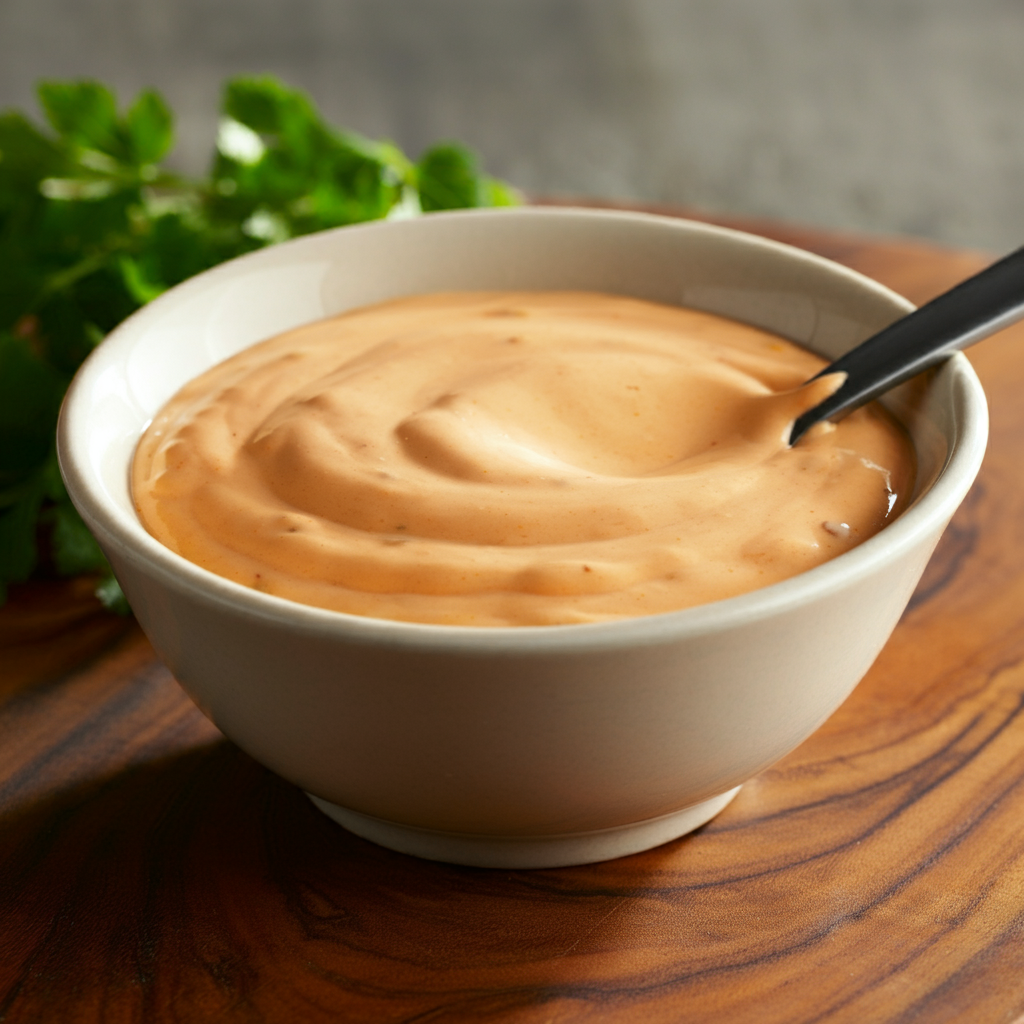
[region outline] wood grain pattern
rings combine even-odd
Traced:
[[[779,1022],[1010,1022],[1024,1015],[1024,406],[1024,330],[1017,328],[985,342],[972,356],[991,399],[993,441],[979,484],[957,516],[896,634],[862,684],[834,717],[789,757],[748,784],[730,807],[699,833],[644,854],[590,867],[530,872],[498,872],[431,864],[382,850],[347,834],[313,809],[303,796],[224,741],[188,702],[137,631],[100,614],[81,587],[24,589],[0,616],[0,1021],[455,1022]],[[836,258],[921,301],[983,265],[986,258],[907,241],[875,240],[748,222],[743,225]]]

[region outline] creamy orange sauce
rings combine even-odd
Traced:
[[[900,512],[912,487],[914,459],[907,436],[879,406],[867,407],[787,448],[789,424],[838,386],[829,379],[798,389],[825,364],[820,358],[770,333],[710,314],[599,293],[440,293],[392,301],[298,328],[240,353],[187,384],[155,418],[140,442],[133,466],[133,494],[142,523],[165,545],[219,575],[283,598],[364,616],[478,626],[578,623],[664,612],[725,598],[785,579],[828,560],[868,538]]]

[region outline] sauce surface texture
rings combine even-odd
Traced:
[[[796,391],[825,361],[775,335],[714,315],[601,293],[471,293],[423,295],[367,307],[296,329],[244,351],[188,383],[157,415],[139,444],[133,467],[133,495],[142,522],[157,539],[189,560],[236,582],[295,601],[364,616],[446,624],[496,626],[580,623],[664,612],[722,599],[785,579],[828,560],[872,536],[903,509],[913,484],[914,458],[906,433],[879,406],[869,406],[786,447],[789,424],[838,386],[830,378]]]

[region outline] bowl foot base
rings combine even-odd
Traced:
[[[551,868],[592,863],[644,851],[684,835],[710,820],[734,798],[740,786],[729,791],[667,815],[603,830],[542,836],[507,837],[437,831],[399,824],[359,813],[307,794],[318,808],[348,830],[363,838],[393,850],[431,860],[478,867],[513,869]]]

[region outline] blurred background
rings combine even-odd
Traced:
[[[1001,253],[1024,243],[1024,0],[0,0],[0,106],[37,111],[32,87],[39,77],[96,77],[115,87],[124,103],[147,84],[161,89],[178,115],[177,166],[199,172],[212,151],[221,82],[230,74],[267,72],[309,92],[331,122],[372,136],[392,138],[414,157],[429,143],[451,137],[476,147],[487,169],[532,194],[559,197],[589,196],[665,203],[863,231],[909,234]]]

